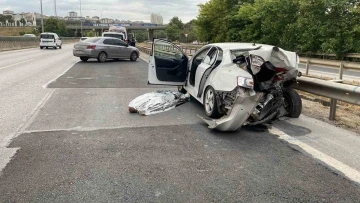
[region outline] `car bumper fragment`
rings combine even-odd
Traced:
[[[218,119],[210,119],[199,116],[202,120],[203,120],[208,124],[210,129],[216,129],[222,131],[235,131],[239,129],[247,120],[249,116],[253,113],[258,102],[262,95],[262,93],[258,93],[253,95],[252,97],[249,92],[250,91],[242,92],[238,89],[238,93],[234,103],[232,107],[225,116],[222,117]]]

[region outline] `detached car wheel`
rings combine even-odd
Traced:
[[[97,59],[99,62],[106,62],[107,58],[107,54],[104,52],[100,52]]]
[[[205,113],[208,117],[213,118],[218,118],[220,115],[218,111],[217,103],[216,98],[215,91],[210,85],[205,91],[205,92],[203,100],[205,111]]]
[[[131,61],[136,61],[138,57],[138,54],[136,52],[132,52],[130,58]]]
[[[85,62],[88,61],[89,58],[87,57],[80,57],[81,60]]]
[[[300,115],[302,111],[302,102],[301,98],[297,92],[295,90],[291,88],[288,88],[283,90],[283,95],[285,104],[285,108],[287,112],[287,114],[286,116],[293,118],[298,118]]]

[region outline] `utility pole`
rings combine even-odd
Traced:
[[[56,0],[54,0],[54,4],[55,14],[56,19],[57,17],[57,13]]]
[[[81,5],[81,0],[80,1],[80,14],[81,28],[81,37],[83,37],[83,33],[82,22],[82,18]]]
[[[42,0],[40,0],[41,8],[41,18],[42,30],[42,34],[44,32],[44,28],[43,17],[43,13],[42,4]]]

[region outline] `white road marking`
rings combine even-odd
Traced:
[[[47,83],[42,86],[45,90],[49,84],[55,81],[60,77],[63,75],[69,70],[77,63],[79,62],[76,62],[72,64],[72,65],[59,75],[55,77],[55,78],[51,80]]]
[[[16,153],[19,148],[7,148],[7,147],[10,143],[12,139],[19,135],[23,133],[24,131],[34,120],[39,111],[45,104],[51,96],[55,90],[51,90],[37,105],[33,110],[30,115],[31,115],[27,121],[22,125],[21,125],[16,133],[6,137],[2,140],[0,140],[0,174],[1,176],[1,172],[6,166],[10,161],[11,159]]]
[[[293,137],[274,127],[270,127],[269,132],[276,135],[281,139],[287,141],[288,143],[296,145],[301,148],[308,153],[313,156],[313,158],[317,159],[331,167],[342,173],[348,178],[353,181],[359,184],[360,184],[360,172],[353,168],[329,156],[308,145]]]
[[[35,59],[31,59],[29,60],[28,60],[20,62],[10,65],[2,67],[0,67],[0,70],[14,66],[24,63],[34,60]]]

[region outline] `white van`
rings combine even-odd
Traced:
[[[110,37],[117,38],[123,41],[127,41],[125,40],[127,39],[123,33],[113,32],[104,32],[102,35],[102,37]]]
[[[41,33],[40,38],[40,49],[51,47],[55,49],[59,48],[60,50],[62,47],[62,42],[60,38],[56,33],[47,32],[45,33]]]

